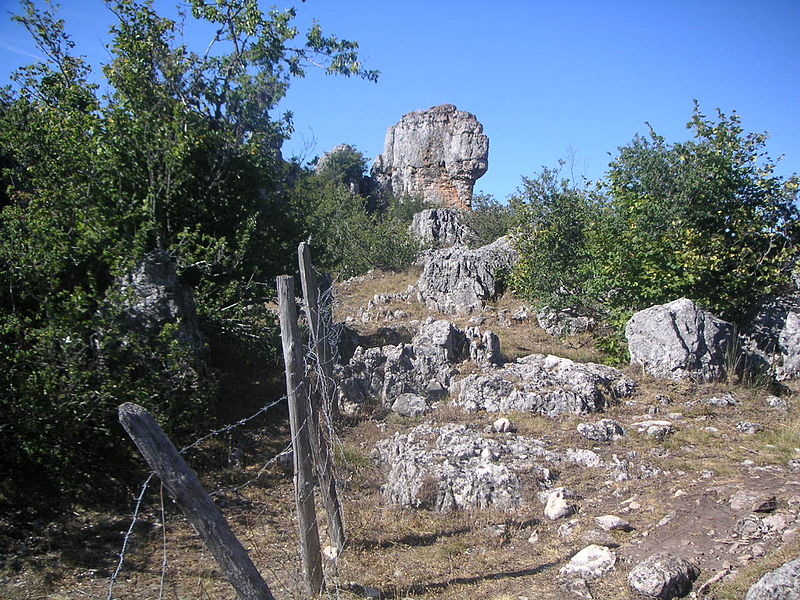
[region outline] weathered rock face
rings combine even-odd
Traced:
[[[156,250],[147,254],[133,272],[120,279],[119,288],[123,298],[123,316],[126,326],[135,331],[156,335],[168,324],[178,323],[178,340],[193,350],[199,352],[204,348],[204,341],[199,329],[192,290],[178,280],[175,262],[166,251]]]
[[[463,221],[461,210],[450,208],[439,208],[435,209],[428,209],[415,214],[412,223],[409,227],[409,233],[423,244],[433,246],[447,247],[467,243],[475,234]]]
[[[470,347],[464,332],[448,321],[431,319],[420,328],[409,344],[388,345],[378,348],[357,348],[347,365],[337,367],[340,397],[344,404],[362,405],[372,398],[376,399],[386,406],[391,406],[402,394],[413,394],[433,400],[446,390],[455,371],[452,366],[467,358]]]
[[[399,197],[407,194],[441,206],[465,209],[470,208],[475,181],[488,170],[488,138],[483,132],[483,127],[472,114],[460,111],[453,105],[441,105],[422,111],[409,113],[387,131],[384,152],[376,160],[371,173],[380,187]]]
[[[566,413],[579,414],[602,410],[610,403],[633,394],[636,385],[620,371],[611,367],[589,363],[576,363],[568,359],[534,354],[523,358],[487,374],[472,374],[453,384],[450,389],[453,403],[469,411],[484,410],[490,412],[511,411],[539,413],[551,417]]]
[[[655,306],[635,313],[626,326],[625,333],[631,358],[631,364],[641,365],[648,373],[655,377],[676,380],[689,380],[707,382],[723,379],[726,375],[726,362],[734,341],[734,328],[730,323],[723,321],[700,309],[690,300],[683,298],[667,304]]]
[[[502,237],[491,244],[475,249],[460,247],[446,248],[433,252],[428,256],[418,283],[418,297],[430,309],[439,311],[445,314],[469,314],[481,310],[487,301],[498,293],[498,276],[514,264],[518,256],[508,237]]]
[[[666,600],[686,595],[691,589],[693,581],[699,576],[699,569],[687,560],[666,552],[662,552],[649,557],[636,566],[628,575],[628,582],[636,591],[648,597]]]
[[[743,347],[748,354],[748,366],[763,370],[770,370],[778,381],[800,378],[800,296],[769,297],[757,308],[748,328],[741,337]]]
[[[448,424],[439,427],[423,424],[402,435],[398,434],[377,444],[371,456],[380,465],[388,465],[387,483],[381,488],[384,494],[392,503],[412,507],[424,507],[442,511],[494,508],[504,510],[516,508],[522,504],[522,486],[517,473],[536,473],[540,481],[549,482],[549,471],[540,463],[554,458],[540,441],[521,437],[501,441],[481,436],[462,425]]]
[[[744,600],[788,600],[800,598],[800,557],[766,574],[750,588]]]

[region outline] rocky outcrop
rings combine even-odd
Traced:
[[[483,132],[483,127],[472,114],[460,111],[453,105],[441,105],[422,111],[408,113],[395,125],[388,129],[383,154],[377,158],[372,169],[372,175],[379,187],[399,197],[409,195],[440,206],[470,209],[474,184],[488,169],[488,138]]]
[[[750,588],[744,600],[788,600],[800,598],[800,557],[785,564],[779,568],[766,574]]]
[[[463,222],[463,211],[452,208],[437,208],[435,209],[428,209],[415,214],[412,223],[409,227],[409,234],[426,246],[447,247],[466,244],[475,236],[475,232]]]
[[[475,249],[460,247],[446,248],[433,252],[428,256],[418,283],[418,297],[429,309],[436,310],[445,314],[470,314],[481,310],[487,301],[496,296],[501,274],[513,266],[517,259],[517,255],[508,237],[502,237],[491,244]]]
[[[490,373],[472,374],[453,384],[450,390],[454,403],[468,411],[508,412],[512,411],[537,413],[552,417],[563,414],[580,414],[599,411],[615,401],[632,395],[636,385],[620,371],[611,367],[590,363],[577,363],[564,358],[534,354],[520,359]]]
[[[499,362],[499,339],[490,331],[482,332],[477,328],[469,328],[469,340],[464,331],[448,321],[430,319],[421,325],[419,330],[409,343],[370,348],[358,347],[346,365],[337,366],[340,398],[343,405],[355,408],[374,399],[387,407],[394,406],[400,396],[410,394],[433,401],[445,394],[455,372],[454,365],[472,357],[480,366],[490,366]],[[409,403],[404,400],[398,406],[397,412],[410,412],[404,407]],[[416,399],[412,410],[419,414],[424,411]]]
[[[403,435],[399,434],[378,443],[371,456],[377,463],[388,467],[387,479],[382,491],[390,502],[404,506],[429,508],[445,512],[449,511],[493,508],[503,510],[514,509],[523,503],[522,485],[518,473],[532,474],[541,482],[549,485],[549,471],[541,466],[541,462],[553,458],[540,442],[531,438],[517,437],[501,441],[485,437],[468,429],[464,425],[446,424],[440,427],[424,424]]]
[[[147,254],[133,271],[120,279],[118,289],[122,297],[123,320],[126,327],[132,331],[150,335],[158,335],[166,324],[178,324],[177,339],[195,352],[200,352],[204,347],[204,339],[199,330],[194,299],[192,290],[178,279],[175,260],[165,251],[157,250]]]
[[[800,296],[769,297],[757,307],[748,327],[741,337],[742,346],[746,353],[747,367],[755,370],[770,371],[778,381],[800,378]]]
[[[734,345],[734,329],[732,325],[699,308],[689,299],[683,298],[667,304],[655,306],[635,313],[626,326],[625,331],[632,364],[640,365],[651,375],[658,378],[707,382],[724,379],[727,373],[727,362]]]
[[[632,569],[628,576],[628,581],[632,588],[644,596],[666,600],[686,595],[691,589],[693,582],[699,575],[699,569],[687,560],[666,552],[662,552],[651,556],[640,563]]]

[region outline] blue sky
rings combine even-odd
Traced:
[[[317,18],[325,31],[360,43],[366,66],[382,71],[378,84],[327,75],[312,70],[306,79],[295,81],[280,108],[294,112],[296,134],[284,147],[284,156],[300,155],[310,159],[341,143],[351,143],[372,160],[382,151],[386,129],[408,112],[447,102],[476,115],[490,139],[489,171],[475,186],[503,200],[518,187],[522,175],[534,175],[543,166],[555,166],[559,158],[568,159],[575,176],[602,177],[615,150],[646,130],[645,120],[670,141],[684,140],[691,134],[685,129],[695,97],[708,115],[717,109],[739,112],[747,131],[769,131],[768,150],[773,157],[784,155],[779,171],[786,175],[800,169],[800,0],[722,1],[589,1],[365,0],[308,0],[298,5],[298,22],[302,26]],[[104,61],[103,41],[112,18],[99,0],[63,0],[61,12],[81,51],[94,61]],[[0,53],[7,73],[36,53],[23,30],[4,17],[0,25]],[[16,8],[16,0],[0,0],[3,14]],[[201,34],[195,42],[203,48],[206,41]]]

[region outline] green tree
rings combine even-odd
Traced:
[[[293,24],[294,10],[262,12],[256,0],[190,0],[191,17],[212,23],[217,34],[203,53],[196,53],[179,42],[181,24],[157,14],[149,0],[107,0],[106,5],[117,17],[109,43],[110,61],[104,68],[108,94],[90,82],[91,68],[74,53],[74,45],[51,6],[40,10],[32,0],[23,0],[19,22],[26,27],[48,61],[20,69],[0,95],[0,146],[3,198],[0,217],[0,408],[1,495],[28,495],[27,482],[72,498],[100,485],[100,478],[129,475],[129,462],[113,410],[121,401],[132,400],[150,407],[174,435],[187,436],[207,418],[216,398],[214,376],[177,342],[171,325],[155,337],[122,331],[118,280],[153,249],[164,249],[176,259],[182,279],[192,284],[206,331],[227,333],[263,346],[274,328],[262,308],[275,275],[290,265],[304,225],[293,218],[284,182],[289,170],[277,152],[291,125],[290,114],[275,119],[270,114],[294,77],[301,77],[310,63],[323,65],[327,72],[375,79],[378,73],[361,68],[356,43],[324,35],[316,24],[301,38]]]

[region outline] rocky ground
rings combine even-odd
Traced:
[[[800,431],[794,384],[690,383],[657,379],[636,367],[606,367],[588,332],[556,338],[543,330],[528,307],[508,296],[466,316],[444,315],[416,299],[418,271],[401,274],[373,273],[337,286],[336,318],[345,323],[343,353],[354,355],[343,372],[348,398],[346,420],[339,430],[338,463],[349,544],[336,563],[327,564],[330,595],[342,598],[486,599],[640,598],[632,583],[652,597],[681,594],[723,600],[741,599],[762,575],[800,556]],[[0,580],[3,595],[12,598],[105,598],[126,516],[81,513],[70,517],[71,527],[54,524],[47,540],[30,541],[39,552],[15,551]],[[235,596],[179,514],[161,510],[158,492],[146,505],[138,534],[113,597],[228,598]],[[290,475],[275,463],[257,484],[217,498],[278,598],[300,597]],[[204,475],[209,488],[250,478],[288,439],[281,413],[266,430],[250,432],[241,462]],[[163,586],[160,577],[165,554],[168,566]],[[222,443],[208,452],[231,452]]]

